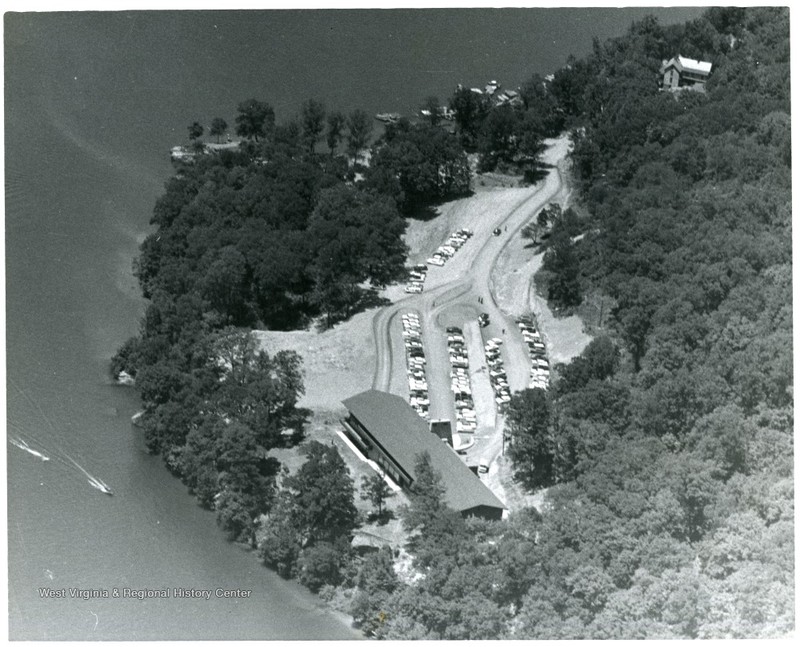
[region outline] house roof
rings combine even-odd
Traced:
[[[463,462],[459,456],[436,435],[430,432],[425,421],[399,396],[375,390],[368,390],[344,400],[343,404],[368,430],[394,460],[409,474],[414,475],[414,466],[418,455],[425,451],[429,453],[433,467],[442,476],[442,483],[445,488],[445,503],[456,511],[463,511],[479,506],[485,506],[504,509],[504,505]]]
[[[710,62],[701,61],[680,56],[678,56],[671,59],[662,66],[662,71],[673,65],[680,71],[685,71],[708,75],[711,71],[712,65]]]

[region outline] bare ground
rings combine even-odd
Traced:
[[[374,363],[374,345],[372,337],[372,319],[377,309],[372,309],[361,313],[323,332],[309,331],[253,331],[263,349],[271,354],[281,350],[294,350],[303,358],[305,393],[298,404],[316,410],[339,410],[343,399],[370,388]]]
[[[491,280],[492,291],[498,305],[505,313],[514,317],[531,313],[535,316],[545,345],[551,365],[558,363],[567,363],[582,352],[592,338],[586,331],[582,321],[577,315],[557,318],[549,307],[546,299],[536,293],[533,277],[541,267],[544,256],[540,248],[518,234],[510,241],[493,269]],[[492,490],[505,502],[510,512],[532,505],[541,511],[545,491],[528,494],[513,480],[511,462],[508,457],[500,455],[484,478]],[[560,204],[564,209],[568,206],[571,194],[568,183],[564,182],[560,193],[552,201]],[[547,150],[546,162],[552,164],[557,162],[554,153],[564,153],[553,148]],[[562,162],[559,166],[565,178],[567,169]],[[505,422],[501,416],[499,425],[504,426]],[[537,212],[530,215],[533,220]]]
[[[264,350],[271,353],[284,349],[295,350],[303,359],[306,391],[299,404],[314,411],[306,436],[339,446],[358,488],[362,475],[372,474],[372,468],[354,455],[337,434],[339,416],[345,412],[340,401],[371,387],[376,361],[372,321],[378,309],[370,309],[325,331],[254,331]],[[425,284],[426,292],[477,269],[472,266],[478,246],[474,240],[485,240],[520,202],[536,193],[538,186],[521,188],[501,188],[494,182],[485,182],[496,186],[476,186],[472,196],[447,203],[437,209],[438,217],[426,221],[410,220],[404,237],[410,250],[408,264],[422,263],[452,232],[465,227],[474,230],[474,237],[443,267],[431,267]],[[591,338],[585,334],[577,316],[557,320],[546,305],[531,289],[531,278],[541,265],[542,256],[525,247],[527,242],[516,234],[499,258],[492,274],[492,291],[500,308],[511,316],[533,311],[536,315],[552,362],[563,362],[580,353]],[[541,499],[541,495],[525,495],[512,480],[507,458],[501,456],[502,435],[497,428],[489,441],[488,453],[498,457],[482,480],[513,510]],[[396,520],[384,526],[369,524],[364,529],[365,536],[387,541],[393,546],[401,545],[402,530]],[[550,141],[543,161],[553,164],[564,156],[568,142],[566,138]],[[276,456],[293,471],[304,461],[295,449],[276,452]],[[405,364],[402,357],[393,362],[392,391],[405,384]],[[385,289],[380,295],[394,302],[406,299],[402,284]],[[570,195],[566,183],[554,201],[564,204]],[[395,508],[405,497],[399,493],[389,504]],[[357,499],[359,506],[366,514],[370,505]],[[503,416],[497,416],[498,427],[503,425]],[[411,299],[408,307],[413,310],[416,299]]]

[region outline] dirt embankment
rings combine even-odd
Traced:
[[[531,313],[536,316],[551,364],[566,363],[581,353],[592,338],[585,332],[583,323],[578,316],[556,317],[548,305],[546,298],[536,293],[533,278],[542,266],[544,253],[529,240],[517,235],[511,239],[492,270],[491,281],[492,291],[501,310],[514,317]],[[562,178],[567,178],[569,170],[566,158],[568,143],[567,138],[560,138],[555,145],[549,147],[543,156],[544,162],[557,167]],[[568,182],[563,180],[560,192],[551,199],[551,203],[557,203],[564,209],[569,206],[571,195]],[[531,221],[538,215],[538,211],[531,214]]]
[[[271,354],[281,350],[295,350],[301,357],[303,362],[305,393],[298,404],[311,409],[325,411],[334,411],[342,409],[341,400],[370,388],[374,363],[374,345],[372,337],[372,319],[378,309],[372,309],[361,313],[323,332],[311,331],[253,331],[263,349]]]

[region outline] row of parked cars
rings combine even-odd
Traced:
[[[529,387],[534,388],[547,389],[549,385],[550,375],[550,370],[549,363],[546,356],[546,349],[535,323],[532,317],[519,317],[516,321],[528,348],[531,361],[531,370]]]
[[[426,262],[433,265],[442,266],[460,249],[473,234],[471,229],[463,228],[451,234],[446,243],[440,246]]]
[[[477,421],[470,381],[468,355],[462,330],[457,327],[446,327],[448,351],[451,367],[451,388],[454,394],[456,410],[456,432],[471,433],[477,430]]]
[[[410,312],[402,314],[403,338],[406,358],[409,389],[410,393],[409,402],[420,416],[427,419],[429,414],[429,403],[428,386],[425,372],[426,362],[422,340],[420,319],[416,313]]]
[[[485,343],[484,348],[491,383],[493,388],[498,409],[502,411],[511,400],[511,395],[506,372],[504,366],[500,348],[503,344],[503,340],[499,338],[491,338]]]
[[[419,293],[423,292],[425,279],[427,275],[428,268],[426,264],[418,264],[411,268],[408,273],[409,277],[409,281],[405,288],[405,292],[410,293]]]

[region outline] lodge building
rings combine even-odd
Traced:
[[[506,508],[445,442],[429,430],[427,424],[405,400],[398,396],[375,390],[368,390],[343,401],[349,415],[342,421],[346,435],[363,454],[378,464],[391,479],[406,490],[415,480],[414,468],[418,454],[428,451],[434,470],[440,474],[445,491],[444,500],[448,506],[466,516],[477,516],[490,519],[501,519]]]

